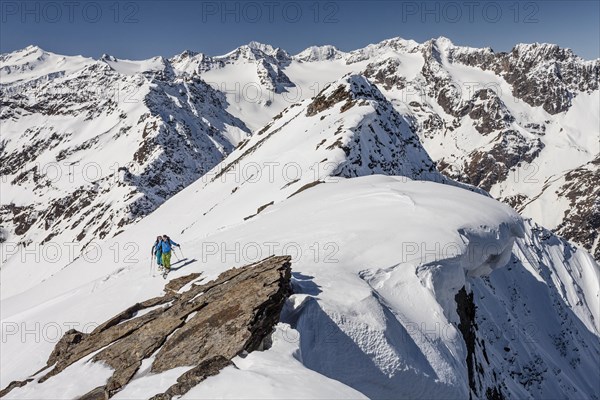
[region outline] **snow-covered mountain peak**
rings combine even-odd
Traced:
[[[28,45],[28,46],[22,49],[14,51],[15,52],[7,53],[18,57],[39,56],[47,52],[38,46],[36,45]]]
[[[401,54],[411,53],[415,51],[419,48],[420,44],[413,40],[408,40],[398,37],[394,37],[374,44],[370,44],[362,48],[352,51],[345,57],[347,65],[361,62],[367,60],[375,61],[376,60],[381,60],[387,57],[395,57]]]
[[[545,43],[535,43],[521,43],[514,46],[510,53],[515,58],[524,63],[528,63],[535,66],[543,66],[542,70],[547,69],[549,65],[561,65],[566,66],[568,70],[574,66],[579,65],[581,69],[586,68],[593,68],[596,72],[596,81],[600,70],[600,58],[594,59],[586,60],[574,53],[572,49],[561,47],[557,44]]]
[[[109,55],[102,56],[101,62],[108,64],[114,71],[124,75],[138,75],[148,73],[152,74],[171,71],[172,69],[171,65],[163,57],[159,56],[144,60],[128,60],[118,59]]]
[[[31,51],[43,51],[39,46],[35,45],[29,45],[25,47],[24,50]]]
[[[8,53],[0,54],[0,63],[3,73],[9,69],[13,69],[19,66],[21,67],[33,63],[38,63],[43,62],[45,57],[48,53],[45,52],[37,46],[30,45],[25,48]]]
[[[449,38],[442,36],[438,36],[440,37],[430,39],[429,43],[430,42],[435,46],[441,51],[447,51],[452,48],[456,46],[454,44]]]
[[[400,37],[392,37],[394,38],[387,39],[380,42],[382,45],[397,48],[401,47],[409,49],[411,49],[419,45],[420,44],[416,41],[412,39],[408,39]]]
[[[24,48],[7,53],[1,55],[3,57],[15,59],[24,59],[27,57],[38,57],[43,54],[48,52],[36,45],[29,45]]]
[[[388,102],[376,86],[373,85],[367,78],[362,75],[354,74],[349,74],[325,88],[307,107],[307,115],[312,116],[331,108],[341,102],[346,102],[340,109],[342,112],[352,107],[360,100],[370,100]]]
[[[352,177],[375,174],[400,175],[415,179],[430,180],[440,182],[446,182],[445,178],[435,170],[435,166],[402,116],[395,111],[393,105],[386,99],[378,88],[362,75],[349,74],[324,89],[314,98],[305,100],[286,109],[270,123],[258,132],[256,139],[243,146],[248,153],[253,153],[256,145],[264,151],[268,148],[272,149],[268,159],[280,159],[281,148],[285,143],[308,164],[308,160],[313,160],[310,169],[317,165],[324,175],[315,177],[311,172],[304,175],[314,177],[313,181],[294,182],[290,190],[315,181],[326,179],[330,176]],[[296,138],[292,142],[290,135]],[[293,133],[303,131],[303,134]]]
[[[348,54],[338,50],[335,46],[327,45],[322,46],[311,46],[294,56],[292,57],[296,60],[307,62],[334,60],[341,59]]]
[[[521,43],[517,44],[513,47],[512,52],[518,55],[524,56],[528,56],[536,58],[539,57],[547,57],[553,55],[557,55],[561,53],[565,55],[574,55],[571,49],[567,48],[562,48],[556,44],[535,42],[533,43]]]
[[[185,50],[177,56],[175,57],[184,58],[194,57],[196,56],[200,54],[202,54],[201,53],[187,49]]]
[[[235,193],[235,199],[245,198],[244,206],[235,208],[221,224],[236,224],[251,218],[272,204],[281,202],[298,192],[321,183],[335,181],[340,177],[347,178],[377,174],[402,176],[406,178],[446,182],[445,178],[435,170],[435,166],[404,119],[398,114],[377,88],[361,75],[347,75],[324,89],[314,98],[295,103],[284,110],[269,123],[244,142],[216,169],[208,173],[202,180],[206,185],[202,190],[209,192],[217,190],[221,193]],[[245,171],[253,170],[258,166],[262,171],[244,179],[231,179]],[[218,204],[219,208],[226,207],[230,200],[226,199]]]
[[[365,52],[372,55],[381,54],[385,54],[386,51],[392,51],[400,53],[405,53],[413,51],[418,47],[423,45],[411,39],[407,39],[400,37],[394,37],[387,39],[383,40],[377,43],[367,45],[363,48],[355,50],[357,52]]]
[[[115,234],[127,224],[155,209],[167,198],[195,180],[230,153],[248,131],[244,124],[225,111],[218,92],[198,78],[184,80],[176,77],[169,62],[161,57],[137,61],[119,59],[106,55],[97,60],[44,53],[48,57],[37,63],[10,64],[3,59],[0,65],[2,76],[2,139],[0,147],[3,204],[0,208],[3,229],[7,240],[28,244],[35,240],[42,243],[58,236],[83,243]],[[98,165],[103,169],[90,180],[80,170],[73,179],[58,179],[51,182],[44,171],[48,163],[54,163],[61,168],[68,165]],[[22,225],[13,225],[10,216],[23,215]],[[65,215],[67,203],[72,206]]]
[[[111,55],[104,53],[100,58],[99,60],[101,61],[105,61],[118,62],[119,60],[115,57]]]
[[[0,80],[2,84],[46,78],[51,79],[54,77],[75,71],[95,62],[93,59],[81,56],[65,56],[46,51],[36,46],[29,46],[25,48],[10,53],[0,54]]]
[[[261,43],[257,41],[250,41],[247,45],[250,49],[257,50],[269,55],[276,55],[274,54],[281,49],[278,48],[274,48],[272,45]]]
[[[269,44],[265,44],[251,40],[247,45],[243,45],[222,56],[213,57],[216,59],[222,59],[237,60],[239,59],[256,62],[264,59],[265,61],[270,62],[274,60],[278,63],[287,64],[291,59],[290,55],[284,50],[279,48],[275,48]]]

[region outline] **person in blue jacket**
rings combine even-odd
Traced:
[[[162,241],[162,237],[158,236],[155,242],[152,247],[151,254],[156,258],[156,262],[159,267],[162,267],[162,244],[161,246]]]
[[[170,265],[171,251],[172,247],[180,247],[180,245],[171,240],[167,235],[163,235],[161,243],[162,259],[162,265],[168,272],[170,269]]]

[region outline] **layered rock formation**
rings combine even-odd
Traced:
[[[217,374],[223,367],[231,364],[231,359],[244,352],[250,352],[261,348],[278,321],[283,304],[291,293],[290,256],[278,256],[265,259],[255,264],[228,270],[211,282],[199,283],[201,279],[197,272],[169,282],[165,288],[165,294],[133,305],[102,324],[89,334],[73,330],[68,331],[58,343],[47,361],[47,366],[35,375],[50,369],[36,381],[41,383],[65,370],[68,366],[92,354],[92,362],[101,362],[115,370],[106,383],[84,395],[82,399],[108,399],[125,387],[139,369],[144,359],[152,358],[151,372],[159,373],[178,367],[191,367],[164,393],[156,394],[155,399],[168,399],[186,392],[206,377]],[[14,388],[26,385],[31,379],[20,382],[12,382],[0,395],[4,396]]]

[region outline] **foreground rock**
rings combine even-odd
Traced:
[[[198,283],[199,274],[192,274],[167,283],[166,294],[134,305],[99,326],[89,334],[70,329],[58,343],[48,360],[46,369],[54,367],[38,380],[42,382],[61,372],[70,365],[95,352],[92,361],[104,363],[115,370],[105,385],[97,388],[84,395],[82,399],[108,399],[124,387],[132,378],[141,365],[142,360],[154,355],[151,371],[158,373],[178,367],[189,366],[189,370],[179,377],[176,383],[164,393],[156,394],[155,399],[167,399],[183,394],[207,377],[216,374],[238,354],[258,349],[271,332],[278,321],[283,304],[291,292],[290,256],[268,258],[258,263],[224,272],[215,280],[202,284]],[[24,386],[27,382],[13,383],[1,393],[6,394],[15,387]]]

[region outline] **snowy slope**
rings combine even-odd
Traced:
[[[600,122],[597,111],[600,106],[598,83],[600,60],[584,61],[569,50],[546,44],[517,45],[510,53],[496,53],[492,50],[457,46],[444,37],[421,43],[395,38],[346,53],[329,46],[311,47],[294,56],[266,45],[251,44],[222,57],[195,56],[203,64],[174,64],[178,73],[199,75],[227,97],[229,112],[243,120],[252,130],[257,130],[289,105],[314,96],[329,83],[348,73],[361,73],[378,85],[397,110],[406,118],[444,174],[462,182],[478,186],[537,221],[583,246],[598,258],[598,218],[581,204],[570,205],[569,199],[559,193],[550,196],[556,207],[543,213],[534,211],[545,207],[539,197],[548,180],[590,163],[600,152]],[[292,84],[276,90],[256,73],[257,55],[278,68]],[[576,229],[581,222],[575,215],[586,215],[585,224],[591,228],[591,234]]]
[[[325,90],[313,101],[307,100],[287,109],[276,119],[243,143],[222,163],[201,178],[201,182],[208,183],[219,180],[224,185],[216,187],[219,191],[211,203],[199,205],[208,215],[215,208],[227,208],[230,201],[246,197],[244,208],[232,207],[227,218],[249,218],[256,214],[260,208],[284,199],[308,186],[331,180],[330,176],[352,177],[377,173],[444,182],[449,181],[436,171],[434,165],[407,124],[376,87],[360,76],[348,76]],[[60,263],[54,256],[42,269],[40,264],[47,261],[42,259],[30,264],[26,251],[14,252],[2,269],[2,278],[7,282],[17,281],[27,275],[27,283],[5,287],[0,295],[4,298],[45,279],[65,263],[73,260],[73,251],[67,248],[69,243],[53,242],[48,244],[42,243],[38,249],[42,254],[54,254],[53,246],[60,245]],[[258,187],[264,187],[264,191],[247,193],[248,185],[254,190]],[[279,188],[279,193],[273,198],[273,187]],[[88,251],[94,251],[95,240]]]
[[[3,255],[10,255],[16,245],[23,245],[30,249],[51,241],[59,243],[76,242],[76,254],[92,241],[117,234],[127,225],[147,215],[168,198],[201,176],[224,158],[249,132],[243,123],[223,110],[222,97],[199,79],[176,78],[165,60],[159,58],[143,61],[118,60],[106,55],[98,61],[81,57],[62,57],[34,47],[1,56],[0,89],[3,105],[1,114],[2,136],[0,143],[2,204],[0,211],[2,241],[11,246]]]
[[[235,358],[236,367],[228,367],[191,390],[183,398],[215,397],[326,398],[330,397],[411,398],[483,398],[499,393],[508,398],[592,398],[599,391],[596,375],[600,353],[599,268],[590,255],[529,222],[507,206],[485,196],[448,184],[431,166],[431,161],[404,121],[363,76],[348,76],[323,91],[318,97],[289,108],[206,175],[171,198],[150,215],[126,229],[121,235],[100,242],[98,258],[80,257],[44,281],[27,288],[18,273],[3,275],[1,314],[6,339],[0,356],[2,388],[13,380],[23,380],[43,366],[54,345],[49,326],[64,332],[66,326],[89,330],[130,305],[161,294],[164,280],[152,276],[147,251],[156,233],[169,232],[185,251],[184,267],[172,272],[170,279],[200,271],[207,280],[232,267],[250,263],[273,254],[291,254],[295,294],[287,302],[270,349]],[[33,382],[12,391],[6,398],[72,398],[102,384],[110,372],[83,360],[42,384]],[[149,397],[171,385],[182,370],[153,375],[142,369],[130,384],[114,398]],[[39,324],[44,340],[23,333]],[[301,176],[278,173],[281,165],[288,165]],[[24,270],[28,265],[14,263],[2,271]],[[331,163],[331,169],[314,169],[325,158]],[[114,253],[130,244],[136,251]],[[79,379],[94,370],[94,381]]]

